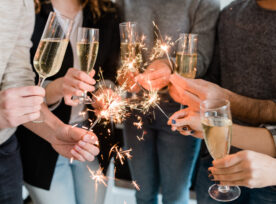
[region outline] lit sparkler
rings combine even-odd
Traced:
[[[88,170],[90,173],[90,177],[95,183],[95,191],[96,193],[98,189],[98,185],[101,184],[103,184],[106,188],[107,186],[107,180],[108,180],[106,176],[104,176],[103,171],[103,170],[104,169],[100,168],[96,171],[92,171],[87,165]]]
[[[132,181],[132,185],[134,186],[137,191],[140,191],[140,188],[136,181]]]
[[[141,116],[138,116],[138,118],[137,116],[138,122],[134,122],[133,125],[137,127],[137,129],[142,129],[142,126],[143,124]]]
[[[119,147],[116,143],[110,150],[109,154],[109,158],[111,155],[113,151],[116,154],[115,159],[119,160],[121,164],[122,165],[123,165],[125,160],[127,159],[125,158],[130,159],[132,158],[132,155],[130,154],[132,150],[133,149],[125,150],[121,149],[123,148],[119,148]]]

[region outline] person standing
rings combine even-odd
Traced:
[[[276,2],[273,0],[250,0],[244,1],[240,0],[236,0],[223,10],[220,16],[217,32],[216,51],[211,65],[205,78],[221,86],[223,89],[218,90],[216,85],[201,81],[194,82],[195,86],[190,86],[185,83],[181,83],[182,87],[187,87],[191,89],[187,92],[198,96],[201,100],[208,99],[218,94],[222,97],[227,97],[231,104],[231,110],[235,124],[257,127],[262,125],[261,129],[271,136],[270,145],[274,145],[271,135],[275,138],[276,110],[276,88],[275,84],[276,72],[276,61],[274,57],[270,57],[276,55],[275,19],[276,15]],[[208,177],[207,169],[212,165],[212,159],[205,147],[202,151],[196,185],[197,199],[199,204],[218,203],[208,196],[207,192],[209,187],[212,183]],[[255,204],[259,203],[268,204],[276,202],[276,193],[275,188],[269,187],[257,189],[241,188],[242,192],[240,197],[236,200],[229,203]],[[184,98],[181,99],[180,95],[175,100],[185,104]],[[231,153],[236,153],[241,149],[232,148]],[[260,147],[264,140],[260,140]],[[268,150],[268,144],[264,147]],[[175,77],[174,81],[177,81]]]
[[[133,127],[133,122],[137,122],[136,116],[140,113],[133,112],[131,117],[127,119],[124,125],[124,137],[127,148],[132,148],[133,159],[129,160],[132,177],[140,186],[141,191],[136,191],[136,199],[138,204],[156,204],[159,191],[161,189],[164,204],[178,204],[188,203],[192,176],[200,146],[200,140],[190,137],[183,137],[181,134],[172,132],[167,124],[167,120],[161,112],[156,109],[154,111],[155,117],[141,116],[143,120],[143,127],[140,131]],[[220,8],[219,1],[215,0],[153,0],[149,1],[133,0],[127,0],[123,1],[119,1],[126,21],[133,21],[137,22],[140,33],[146,35],[146,42],[149,48],[154,44],[154,31],[152,21],[157,24],[163,36],[170,36],[174,39],[177,39],[180,33],[194,33],[199,35],[199,44],[198,52],[199,53],[197,78],[203,76],[207,71],[213,52],[215,28]],[[166,60],[159,59],[153,62],[142,75],[135,76],[138,83],[148,90],[147,79],[151,79],[152,88],[160,90],[169,84],[170,68]],[[161,99],[160,107],[169,115],[180,109],[180,105],[174,102],[167,93],[160,93]],[[132,86],[129,92],[139,92],[140,86]],[[146,133],[143,141],[138,141],[137,136],[139,137]],[[122,83],[125,79],[118,79]],[[129,76],[127,80],[131,80]]]
[[[15,134],[16,126],[23,124],[28,128],[50,143],[55,150],[65,157],[69,158],[74,156],[71,151],[84,135],[87,135],[88,139],[85,143],[93,144],[97,141],[97,137],[93,133],[88,133],[84,130],[77,128],[73,130],[59,120],[42,104],[45,93],[43,88],[33,86],[34,84],[34,75],[29,62],[30,57],[29,52],[31,45],[30,37],[33,30],[34,20],[34,5],[32,0],[16,0],[12,1],[5,1],[1,3],[0,8],[0,96],[0,204],[22,204],[22,169],[19,151],[19,146]],[[77,153],[76,156],[85,156],[92,157],[97,154],[97,147],[93,148],[82,148],[82,153]],[[35,124],[30,122],[40,117],[40,110],[47,119],[41,124]]]
[[[84,91],[94,91],[96,81],[92,78],[99,73],[99,67],[102,67],[103,73],[105,79],[114,82],[119,54],[119,18],[115,5],[110,2],[97,0],[87,1],[71,0],[67,1],[59,0],[54,0],[48,1],[40,0],[36,2],[36,19],[34,32],[32,36],[33,47],[31,49],[31,60],[34,56],[50,11],[55,11],[58,17],[62,15],[75,20],[70,37],[70,41],[60,71],[54,76],[50,78],[45,82],[46,96],[46,102],[57,117],[67,124],[79,127],[89,127],[88,117],[92,115],[83,115],[79,113],[85,111],[87,107],[73,100],[71,96],[81,96]],[[100,167],[99,160],[103,161],[103,167],[108,168],[108,157],[109,149],[112,145],[113,136],[108,136],[107,127],[99,126],[92,129],[94,133],[101,134],[99,141],[101,151],[99,159],[97,157],[94,161],[83,162],[75,161],[72,163],[66,158],[59,154],[46,142],[39,138],[24,127],[20,127],[17,132],[20,139],[25,184],[30,193],[31,198],[35,204],[49,204],[47,203],[71,204],[104,203],[105,194],[106,188],[103,184],[99,184],[96,190],[94,180],[90,180],[90,174],[87,167],[96,172]],[[79,27],[99,28],[99,49],[97,59],[95,65],[95,70],[88,74],[80,70],[79,60],[77,54],[77,36]],[[80,142],[76,147],[76,151],[83,147],[84,143]]]

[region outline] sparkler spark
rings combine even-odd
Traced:
[[[148,133],[145,131],[144,130],[141,137],[137,136],[136,136],[139,142],[140,141],[144,141],[144,136]]]
[[[113,151],[116,154],[115,159],[119,160],[121,164],[122,165],[123,165],[125,160],[127,159],[125,158],[131,159],[132,157],[132,155],[130,154],[132,150],[133,149],[125,150],[121,149],[123,148],[119,148],[119,147],[116,143],[110,150],[109,154],[109,158],[111,155]]]
[[[87,165],[88,170],[90,173],[90,177],[95,183],[95,191],[96,193],[98,189],[98,185],[101,184],[103,184],[106,188],[107,186],[107,177],[103,175],[105,174],[101,173],[104,171],[102,170],[104,169],[100,168],[96,171],[92,171]]]
[[[142,129],[143,121],[142,123],[142,119],[139,115],[138,118],[137,116],[138,122],[134,122],[133,125],[137,127],[137,129]]]
[[[140,188],[136,181],[132,181],[132,185],[134,186],[137,191],[140,191]]]

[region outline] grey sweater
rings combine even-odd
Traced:
[[[219,21],[218,28],[218,38],[216,42],[216,47],[215,56],[206,76],[207,79],[219,84],[223,87],[241,95],[257,99],[272,100],[276,100],[276,25],[276,11],[271,11],[261,8],[256,2],[256,0],[236,0],[222,11]],[[276,144],[276,135],[275,124],[265,126],[274,136],[275,142]],[[247,125],[252,125],[239,121],[235,120],[236,123]]]
[[[199,34],[198,52],[199,56],[198,65],[198,76],[203,76],[206,72],[212,57],[214,43],[215,27],[219,13],[220,7],[219,0],[117,0],[116,3],[118,3],[122,9],[126,21],[136,21],[139,25],[140,32],[146,35],[148,44],[151,46],[154,40],[154,35],[152,21],[155,21],[161,31],[163,36],[167,35],[172,37],[175,41],[181,33],[195,33]]]

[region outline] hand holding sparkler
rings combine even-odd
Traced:
[[[202,128],[202,126],[200,122],[200,116],[199,112],[193,111],[188,108],[189,109],[183,109],[176,112],[170,117],[167,124],[172,126],[172,131],[178,131],[183,135],[187,136],[191,135],[197,138],[203,139]]]
[[[138,93],[141,89],[137,83],[136,82],[135,77],[137,77],[139,73],[137,72],[139,71],[131,72],[130,70],[126,70],[122,68],[123,69],[118,70],[117,80],[120,86],[124,85],[126,90],[132,93]],[[127,65],[125,66],[131,66],[131,64]]]
[[[60,132],[58,132],[56,137],[53,137],[51,141],[50,142],[54,149],[60,154],[68,158],[72,158],[81,161],[93,161],[95,156],[99,153],[99,149],[94,145],[97,144],[98,140],[97,136],[93,133],[83,129],[66,125],[60,129]]]
[[[152,90],[157,90],[157,91],[165,87],[169,84],[169,82],[171,71],[170,66],[168,60],[164,59],[162,60],[156,60],[148,66],[144,73],[139,75],[135,78],[140,85],[144,88],[149,91]]]

